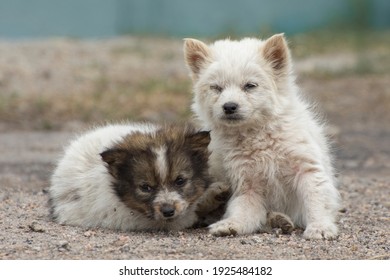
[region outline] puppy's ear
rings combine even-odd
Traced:
[[[290,62],[290,54],[288,46],[284,36],[284,34],[276,34],[265,41],[263,48],[263,56],[268,63],[270,63],[275,74],[279,76],[285,74],[289,73],[291,63]]]
[[[201,41],[194,39],[184,39],[184,51],[185,59],[186,63],[192,73],[192,77],[195,81],[198,77],[199,73],[204,66],[210,61],[211,55],[209,47]]]
[[[186,138],[185,142],[190,151],[193,158],[198,160],[197,161],[201,164],[207,164],[210,154],[208,147],[210,143],[211,140],[209,131],[199,131],[201,132],[197,132],[187,135]]]
[[[128,153],[126,150],[118,149],[110,149],[101,153],[100,155],[103,161],[107,163],[107,168],[109,172],[114,178],[118,179],[120,166],[121,167],[126,161],[127,156],[128,158]]]
[[[193,133],[186,136],[186,143],[193,149],[207,149],[208,146],[211,140],[209,131],[201,131],[199,132]]]

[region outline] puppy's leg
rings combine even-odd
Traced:
[[[307,239],[332,239],[337,237],[338,233],[338,229],[336,223],[336,217],[340,199],[338,191],[334,186],[331,179],[323,172],[320,169],[315,170],[298,175],[296,188],[299,199],[303,202],[303,213],[301,213],[306,226],[303,236]]]
[[[261,228],[262,226],[266,224],[267,214],[262,194],[253,190],[247,190],[249,191],[235,193],[228,203],[227,209],[223,219],[220,221],[209,226],[210,232],[214,235],[221,236],[241,234],[247,234],[255,232]]]
[[[229,185],[225,183],[221,182],[216,182],[211,184],[204,194],[203,194],[198,203],[196,209],[196,213],[198,217],[198,220],[194,227],[206,227],[215,222],[221,219],[225,211],[227,202],[231,195],[231,190]]]

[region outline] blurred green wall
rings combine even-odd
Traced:
[[[223,34],[242,35],[255,34],[261,32],[277,32],[296,33],[325,28],[352,27],[382,29],[390,27],[390,0],[259,0],[0,0],[0,38],[61,36],[84,37],[92,37],[113,36],[127,34],[155,34],[181,37],[190,36],[217,36]]]

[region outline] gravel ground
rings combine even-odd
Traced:
[[[204,229],[188,230],[172,233],[135,233],[119,232],[103,229],[86,230],[78,227],[62,226],[52,222],[48,217],[47,198],[48,179],[53,168],[53,164],[62,146],[71,137],[72,133],[62,132],[6,132],[0,136],[0,183],[1,187],[0,200],[0,259],[390,259],[389,228],[389,177],[358,170],[347,170],[341,177],[341,192],[344,200],[345,212],[340,214],[340,238],[332,241],[309,241],[302,239],[302,231],[296,231],[291,235],[280,235],[278,231],[233,237],[213,237]],[[354,168],[360,163],[341,162]]]
[[[64,145],[71,139],[74,131],[63,129],[59,131],[37,131],[21,130],[5,125],[0,135],[0,259],[390,259],[390,244],[389,237],[390,227],[389,202],[390,192],[390,112],[389,108],[390,100],[390,78],[388,74],[338,77],[324,79],[305,77],[298,81],[306,92],[310,92],[324,110],[331,124],[330,130],[334,135],[336,163],[340,181],[340,189],[344,203],[344,210],[340,215],[340,237],[335,240],[304,240],[301,231],[297,230],[290,235],[282,235],[276,230],[271,232],[232,237],[216,237],[209,235],[206,229],[192,229],[171,233],[158,232],[154,233],[140,233],[118,232],[105,229],[83,229],[78,227],[62,226],[51,221],[48,216],[47,193],[51,173]]]

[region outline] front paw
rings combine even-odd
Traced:
[[[272,229],[273,228],[280,228],[283,234],[291,234],[294,229],[294,225],[290,217],[282,213],[276,212],[269,212],[267,216],[267,218],[268,222]]]
[[[335,239],[338,235],[338,231],[337,226],[333,223],[314,223],[307,225],[307,226],[303,234],[304,238],[307,239],[326,239],[330,240]]]
[[[240,232],[240,228],[238,224],[235,222],[228,219],[226,219],[215,223],[209,226],[209,232],[214,235],[217,236],[223,236],[236,235]]]
[[[216,202],[222,203],[226,203],[229,199],[231,195],[231,190],[229,185],[225,183],[221,182],[216,182],[210,185],[210,192],[211,192],[213,197]]]

